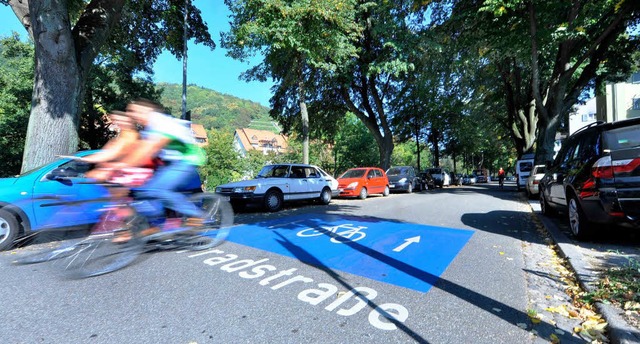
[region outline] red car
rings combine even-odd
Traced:
[[[338,178],[339,197],[358,197],[361,199],[366,199],[369,194],[381,194],[386,197],[389,193],[389,182],[386,174],[382,169],[375,167],[362,167],[349,169]]]

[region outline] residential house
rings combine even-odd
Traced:
[[[207,145],[208,143],[207,131],[206,130],[201,124],[197,124],[191,123],[191,131],[194,136],[195,140],[198,145],[202,147]]]
[[[234,148],[244,157],[248,151],[253,150],[262,151],[264,155],[270,152],[275,152],[276,154],[285,152],[288,146],[287,139],[284,135],[265,130],[260,130],[245,128],[236,129],[234,136]]]
[[[574,110],[569,116],[569,136],[575,132],[579,129],[597,121],[596,109],[597,107],[596,102],[597,104],[596,98],[590,98],[585,104],[576,106],[575,105]]]
[[[605,94],[597,97],[597,120],[608,122],[612,122],[625,119],[640,117],[640,72],[634,74],[625,82],[615,83],[608,83],[605,88]]]

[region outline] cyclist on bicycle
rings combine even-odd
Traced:
[[[502,189],[504,181],[505,177],[505,172],[502,167],[501,167],[498,172],[499,185]]]
[[[195,207],[181,191],[200,188],[201,184],[196,167],[200,165],[206,160],[202,149],[196,144],[187,122],[176,119],[161,112],[160,106],[148,100],[139,100],[128,104],[127,109],[128,115],[137,123],[143,126],[141,137],[135,149],[131,151],[118,162],[110,166],[119,169],[140,166],[151,158],[159,157],[161,162],[152,177],[143,185],[133,189],[135,198],[150,200],[149,207],[145,207],[139,211],[151,219],[159,219],[163,218],[165,207],[188,217],[199,218],[201,214],[200,210]],[[192,182],[197,180],[197,185]]]

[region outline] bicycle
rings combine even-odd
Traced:
[[[351,224],[343,224],[331,227],[321,226],[321,228],[307,228],[299,231],[296,235],[300,237],[310,237],[319,236],[325,234],[331,237],[330,241],[334,243],[343,243],[349,241],[357,241],[362,239],[367,236],[362,230],[368,227],[360,226],[355,227]],[[346,230],[339,232],[338,231],[339,228],[346,228]],[[352,237],[356,237],[353,240]]]
[[[223,243],[233,222],[233,212],[229,203],[215,194],[205,193],[195,193],[188,200],[202,210],[203,216],[199,218],[176,217],[169,213],[164,219],[161,230],[154,234],[149,235],[144,232],[150,228],[148,219],[135,210],[145,201],[127,197],[116,201],[110,198],[100,198],[78,201],[61,199],[61,197],[48,197],[56,205],[66,205],[52,218],[70,218],[85,213],[87,209],[100,213],[99,221],[88,230],[82,227],[72,228],[61,226],[55,221],[36,232],[29,238],[32,244],[42,243],[45,248],[16,257],[12,262],[17,265],[49,262],[67,277],[74,278],[92,277],[112,272],[123,268],[134,262],[143,253],[158,250],[180,249],[193,250],[205,250]],[[115,239],[126,231],[131,234],[128,240],[122,242]]]

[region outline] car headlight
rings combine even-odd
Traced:
[[[256,187],[257,186],[247,186],[243,187],[235,187],[233,190],[234,193],[252,193],[255,191]]]
[[[216,193],[221,193],[222,189],[221,187],[216,187],[215,190]]]
[[[403,178],[398,181],[401,185],[402,184],[405,183],[407,180],[407,178]]]
[[[353,182],[349,184],[346,188],[347,189],[354,189],[358,186],[358,182]]]

